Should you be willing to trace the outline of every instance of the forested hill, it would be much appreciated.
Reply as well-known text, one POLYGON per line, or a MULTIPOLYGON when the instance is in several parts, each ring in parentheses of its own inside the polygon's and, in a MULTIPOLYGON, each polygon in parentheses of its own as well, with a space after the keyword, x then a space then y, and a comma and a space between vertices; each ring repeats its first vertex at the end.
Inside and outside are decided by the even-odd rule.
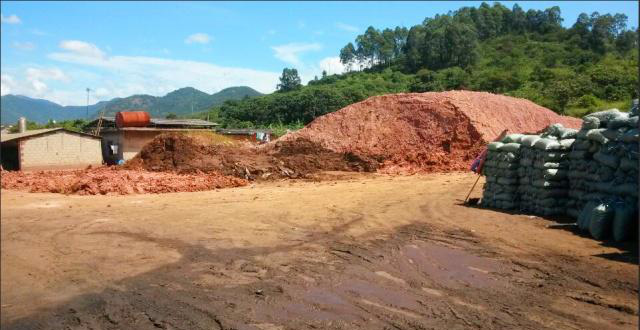
POLYGON ((187 87, 176 90, 160 97, 142 94, 121 98, 115 98, 109 101, 104 101, 88 106, 64 106, 45 100, 16 95, 2 95, 0 105, 0 116, 3 124, 15 123, 19 117, 25 117, 30 121, 42 123, 46 123, 50 120, 58 121, 80 119, 95 118, 104 110, 106 116, 114 116, 119 111, 134 109, 143 109, 149 112, 152 117, 164 117, 168 115, 187 115, 193 112, 201 112, 229 100, 239 100, 263 95, 248 86, 228 87, 214 94, 208 94, 191 87, 187 87))
POLYGON ((576 115, 608 107, 628 108, 631 99, 638 96, 638 30, 629 30, 626 14, 583 13, 568 29, 562 26, 563 19, 559 7, 524 11, 516 4, 510 9, 499 3, 491 5, 484 3, 478 7, 465 7, 453 12, 426 18, 423 23, 412 27, 370 27, 340 51, 340 59, 351 71, 344 74, 326 76, 313 80, 306 86, 301 86, 295 69, 284 69, 278 92, 250 100, 227 102, 221 106, 212 108, 209 114, 227 126, 264 126, 276 123, 308 123, 316 117, 374 95, 411 91, 418 92, 460 89, 494 92, 526 98, 560 113, 576 115))

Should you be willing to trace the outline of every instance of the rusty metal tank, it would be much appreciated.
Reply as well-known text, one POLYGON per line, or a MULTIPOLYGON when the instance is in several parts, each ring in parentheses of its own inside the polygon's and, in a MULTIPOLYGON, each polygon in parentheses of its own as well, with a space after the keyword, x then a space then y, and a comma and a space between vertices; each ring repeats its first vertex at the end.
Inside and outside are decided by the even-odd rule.
POLYGON ((130 127, 145 127, 149 125, 150 121, 150 116, 148 112, 144 111, 122 111, 117 113, 115 119, 117 128, 130 127))

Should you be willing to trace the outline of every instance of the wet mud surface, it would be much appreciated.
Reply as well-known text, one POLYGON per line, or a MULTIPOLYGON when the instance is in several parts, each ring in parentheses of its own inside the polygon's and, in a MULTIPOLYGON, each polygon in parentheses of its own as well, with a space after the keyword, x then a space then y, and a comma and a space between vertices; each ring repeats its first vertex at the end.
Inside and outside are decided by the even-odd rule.
POLYGON ((275 185, 232 189, 228 200, 209 201, 211 192, 145 196, 141 203, 151 215, 131 223, 137 212, 122 202, 120 209, 107 214, 105 209, 85 203, 101 203, 100 196, 78 197, 70 201, 59 201, 58 207, 85 205, 88 218, 102 213, 106 220, 85 222, 66 220, 65 214, 42 216, 57 204, 47 194, 23 204, 16 202, 18 196, 3 196, 3 204, 15 201, 14 210, 3 210, 3 298, 2 329, 517 329, 606 329, 637 328, 637 254, 623 261, 597 255, 602 252, 620 255, 627 246, 608 248, 564 230, 549 229, 549 220, 456 206, 457 192, 475 178, 458 174, 418 178, 379 178, 332 183, 298 183, 285 187, 275 185), (42 285, 42 297, 60 296, 70 288, 83 286, 89 277, 99 278, 99 283, 51 303, 41 304, 37 295, 32 298, 33 309, 20 289, 4 281, 21 276, 33 276, 34 291, 42 285), (157 220, 156 203, 167 202, 166 197, 187 204, 162 211, 174 220, 157 220), (58 234, 29 238, 11 218, 24 222, 35 221, 30 230, 35 235, 45 227, 58 234), (196 215, 217 210, 228 221, 212 227, 212 216, 194 219, 196 215), (38 254, 56 272, 37 276, 38 254), (39 246, 31 253, 17 250, 22 242, 39 246), (82 255, 96 261, 96 267, 82 268, 82 255), (317 203, 301 211, 302 206, 314 199, 317 203), (349 202, 341 202, 345 193, 354 197, 349 202), (40 224, 34 219, 47 219, 52 223, 40 224), (56 249, 49 255, 37 249, 56 249), (19 269, 5 274, 6 266, 19 269), (268 212, 265 203, 279 210, 268 212), (219 210, 223 204, 232 210, 219 210), (244 214, 261 213, 253 218, 244 214))

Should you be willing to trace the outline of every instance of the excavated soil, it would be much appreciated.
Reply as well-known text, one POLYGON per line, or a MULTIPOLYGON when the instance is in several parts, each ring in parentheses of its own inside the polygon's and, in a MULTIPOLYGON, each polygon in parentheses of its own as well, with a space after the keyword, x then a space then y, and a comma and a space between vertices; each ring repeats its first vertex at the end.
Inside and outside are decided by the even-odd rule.
POLYGON ((378 164, 375 160, 359 157, 349 153, 338 153, 325 149, 310 141, 302 139, 274 144, 268 148, 261 148, 249 145, 235 146, 207 143, 189 136, 173 133, 161 134, 145 146, 137 156, 126 164, 127 168, 155 171, 176 171, 180 173, 190 173, 196 171, 214 171, 227 175, 253 180, 288 178, 304 178, 311 174, 323 171, 348 171, 371 172, 376 170, 378 164))
POLYGON ((24 172, 1 171, 1 188, 31 192, 44 192, 85 195, 98 195, 113 194, 122 195, 140 193, 190 192, 242 186, 249 184, 246 180, 234 177, 222 175, 214 172, 206 173, 181 174, 119 169, 114 167, 101 167, 79 170, 71 170, 24 172))
POLYGON ((558 115, 552 111, 527 100, 483 92, 450 91, 424 93, 396 94, 372 97, 316 119, 302 130, 283 136, 279 141, 309 141, 329 150, 339 153, 350 153, 382 160, 381 172, 393 173, 420 172, 445 172, 466 169, 485 144, 496 137, 506 128, 511 133, 535 133, 554 123, 561 123, 566 127, 579 128, 582 120, 558 115))

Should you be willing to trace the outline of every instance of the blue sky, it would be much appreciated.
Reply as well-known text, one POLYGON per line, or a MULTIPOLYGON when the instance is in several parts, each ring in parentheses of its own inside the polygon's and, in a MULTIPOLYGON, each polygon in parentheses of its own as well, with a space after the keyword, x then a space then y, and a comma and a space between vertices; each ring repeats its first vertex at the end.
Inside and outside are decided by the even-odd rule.
MULTIPOLYGON (((86 101, 85 87, 92 88, 91 102, 142 93, 160 96, 178 88, 191 86, 211 94, 229 86, 246 85, 264 93, 273 92, 283 67, 298 68, 304 83, 325 70, 332 74, 343 70, 337 58, 340 49, 370 25, 379 28, 416 25, 429 17, 465 6, 479 6, 480 2, 195 2, 22 2, 1 1, 1 51, 2 95, 10 93, 48 99, 64 105, 83 105, 86 101)), ((580 12, 623 13, 629 16, 629 27, 638 27, 638 5, 636 1, 604 2, 542 2, 516 2, 525 9, 543 9, 556 5, 560 6, 565 26, 572 26, 580 12)), ((504 5, 511 8, 515 2, 505 0, 504 5)))

